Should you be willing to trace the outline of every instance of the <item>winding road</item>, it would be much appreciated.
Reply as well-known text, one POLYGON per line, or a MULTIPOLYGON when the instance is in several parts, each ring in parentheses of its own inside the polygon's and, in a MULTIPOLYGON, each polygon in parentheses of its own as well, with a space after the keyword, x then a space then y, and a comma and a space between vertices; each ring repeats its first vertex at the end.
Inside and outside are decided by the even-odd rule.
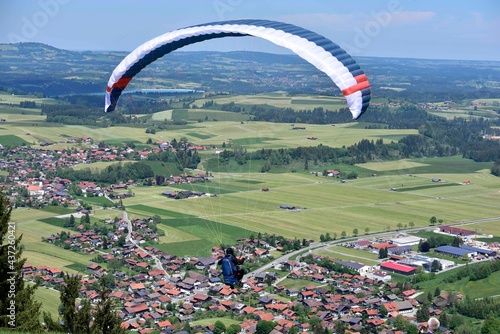
POLYGON ((156 268, 163 271, 164 273, 164 279, 166 279, 170 278, 170 276, 164 268, 162 263, 160 259, 155 255, 149 252, 143 248, 132 238, 132 234, 133 228, 131 221, 128 219, 128 215, 126 211, 122 211, 122 218, 127 222, 128 226, 128 233, 126 237, 126 241, 132 243, 136 247, 150 256, 154 259, 156 268))

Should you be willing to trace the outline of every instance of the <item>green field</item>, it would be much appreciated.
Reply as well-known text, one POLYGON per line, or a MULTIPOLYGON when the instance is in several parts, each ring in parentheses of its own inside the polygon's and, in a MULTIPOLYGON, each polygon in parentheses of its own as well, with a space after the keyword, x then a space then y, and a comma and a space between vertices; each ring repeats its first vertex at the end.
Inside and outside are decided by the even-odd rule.
POLYGON ((220 318, 210 318, 199 320, 193 321, 189 324, 193 327, 197 326, 201 326, 204 327, 215 324, 215 322, 220 321, 226 326, 226 328, 233 324, 238 324, 241 322, 237 320, 229 318, 230 317, 224 317, 220 318))
POLYGON ((2 135, 4 136, 0 136, 0 144, 1 142, 3 146, 21 146, 26 144, 26 142, 22 139, 14 135, 2 135))
POLYGON ((234 226, 224 224, 219 222, 201 218, 193 215, 183 214, 173 211, 141 205, 133 205, 127 207, 127 211, 133 215, 144 216, 158 215, 163 218, 158 228, 165 230, 166 235, 160 238, 162 243, 154 245, 164 251, 172 254, 181 255, 207 256, 211 254, 211 249, 214 245, 229 244, 233 244, 235 239, 243 237, 248 237, 252 232, 246 229, 234 226))
MULTIPOLYGON (((234 243, 234 239, 261 232, 274 233, 293 238, 307 238, 318 240, 320 235, 327 233, 340 235, 344 230, 349 237, 356 227, 362 238, 367 227, 371 233, 397 229, 398 224, 408 225, 412 221, 417 227, 428 226, 430 217, 435 216, 446 224, 500 216, 500 179, 490 174, 491 163, 479 163, 459 157, 409 159, 353 165, 310 166, 306 173, 302 162, 283 167, 273 166, 271 173, 259 173, 262 162, 250 161, 243 165, 232 164, 221 165, 216 158, 207 163, 207 159, 217 157, 215 150, 199 151, 202 159, 199 169, 214 176, 210 182, 168 187, 128 187, 134 196, 122 199, 130 218, 160 216, 162 220, 158 227, 165 232, 157 247, 167 252, 178 255, 207 256, 211 247, 226 243, 234 243), (219 195, 176 200, 160 195, 167 189, 186 189, 219 195), (324 169, 338 169, 344 172, 357 172, 360 178, 341 183, 339 179, 321 176, 324 169), (297 206, 302 210, 292 211, 279 209, 282 204, 297 206), (439 178, 444 182, 430 182, 434 178, 439 178), (463 185, 463 180, 469 180, 471 184, 463 185)), ((102 141, 114 144, 134 143, 141 148, 149 138, 154 142, 185 138, 196 144, 244 148, 250 151, 271 148, 326 145, 336 147, 352 145, 363 139, 375 140, 380 138, 387 142, 417 133, 417 130, 377 129, 368 130, 363 123, 324 125, 302 124, 306 130, 292 130, 292 124, 255 122, 233 118, 246 115, 201 109, 177 109, 158 113, 151 117, 157 121, 187 117, 191 122, 185 126, 173 126, 155 133, 146 133, 144 126, 114 126, 104 129, 44 123, 38 109, 32 110, 18 108, 15 104, 32 98, 20 96, 0 96, 0 111, 8 121, 0 125, 0 140, 4 143, 23 141, 35 147, 42 141, 54 142, 57 148, 73 147, 65 142, 72 137, 90 136, 95 142, 102 141), (307 136, 314 136, 319 140, 307 140, 307 136)), ((50 263, 72 272, 79 271, 91 261, 93 255, 80 254, 41 242, 41 238, 60 231, 63 220, 54 217, 68 212, 66 208, 52 207, 44 210, 15 209, 12 216, 17 225, 17 232, 22 234, 28 263, 36 264, 50 263)), ((278 93, 252 96, 224 96, 215 98, 219 104, 233 102, 241 107, 256 104, 301 109, 310 109, 321 106, 332 110, 344 105, 342 99, 319 96, 289 96, 278 93)), ((339 247, 325 250, 322 254, 332 257, 376 264, 376 255, 339 247)), ((122 215, 117 211, 99 209, 104 203, 102 198, 88 198, 84 200, 93 206, 92 220, 107 219, 122 215)), ((475 223, 464 228, 476 229, 482 233, 500 236, 500 219, 486 223, 475 223)), ((155 172, 163 175, 178 174, 177 164, 147 161, 155 172)), ((96 163, 76 167, 100 170, 110 163, 96 163)), ((205 100, 196 100, 198 106, 205 100)))
POLYGON ((60 295, 59 291, 57 291, 43 287, 37 287, 35 294, 35 298, 37 301, 42 303, 42 310, 50 313, 53 319, 56 320, 58 316, 59 312, 60 299, 60 295))
POLYGON ((238 105, 241 105, 242 107, 254 105, 268 105, 280 108, 290 108, 296 110, 312 109, 320 107, 330 110, 336 110, 340 108, 345 108, 345 101, 342 97, 320 96, 292 95, 277 92, 279 93, 260 94, 254 95, 229 96, 223 95, 204 99, 200 99, 195 102, 197 105, 201 105, 206 102, 212 100, 219 104, 225 104, 233 102, 238 105))
MULTIPOLYGON (((362 234, 367 226, 371 233, 383 231, 388 228, 395 229, 398 223, 406 224, 412 222, 419 226, 427 226, 431 216, 436 216, 446 224, 481 218, 500 216, 500 211, 497 205, 500 195, 500 181, 482 169, 482 164, 476 164, 477 170, 473 172, 472 163, 467 168, 467 173, 459 174, 400 174, 361 178, 341 183, 336 179, 320 177, 299 173, 277 174, 248 173, 240 174, 215 174, 214 180, 203 184, 178 186, 182 188, 218 194, 218 197, 206 197, 183 200, 173 200, 163 197, 161 187, 156 193, 152 193, 151 189, 138 187, 132 189, 136 197, 124 199, 126 206, 140 204, 145 195, 148 199, 148 206, 155 208, 165 208, 227 225, 231 225, 262 232, 277 233, 289 236, 316 238, 321 234, 336 232, 339 237, 347 221, 350 227, 346 232, 349 236, 356 227, 362 234), (279 209, 280 204, 295 205, 306 209, 292 212, 279 209), (434 176, 442 177, 447 183, 434 183, 429 180, 434 176), (459 185, 465 179, 472 181, 470 185, 459 185), (270 192, 261 192, 262 187, 270 188, 270 192)), ((457 158, 428 159, 426 168, 438 171, 444 162, 450 169, 455 170, 460 162, 457 158)), ((405 166, 411 165, 411 161, 405 161, 405 166)), ((418 165, 423 163, 413 162, 418 165)))
MULTIPOLYGON (((363 250, 358 250, 350 248, 338 246, 332 246, 325 250, 317 251, 314 252, 315 254, 324 256, 345 261, 349 261, 360 262, 367 265, 375 265, 381 263, 377 260, 379 255, 363 250)), ((362 236, 359 237, 362 238, 362 236)))
POLYGON ((299 290, 305 287, 310 286, 318 286, 323 284, 304 279, 295 279, 287 278, 280 282, 280 285, 282 285, 289 289, 292 288, 298 288, 299 290))
POLYGON ((469 278, 462 279, 453 283, 447 283, 443 282, 443 279, 454 274, 458 270, 463 268, 458 268, 437 275, 435 279, 429 281, 418 283, 419 287, 427 292, 433 293, 438 284, 442 292, 443 291, 453 291, 464 295, 468 295, 472 298, 494 297, 498 298, 500 293, 500 272, 498 271, 493 273, 487 278, 476 281, 469 281, 469 278))
POLYGON ((42 237, 48 237, 64 229, 61 225, 64 220, 54 217, 54 213, 41 210, 17 209, 12 212, 11 221, 15 222, 17 235, 22 234, 22 243, 24 247, 23 257, 27 257, 27 263, 34 265, 46 265, 55 267, 73 273, 79 271, 74 269, 76 264, 81 267, 89 264, 94 255, 87 255, 73 252, 51 244, 41 241, 42 237))

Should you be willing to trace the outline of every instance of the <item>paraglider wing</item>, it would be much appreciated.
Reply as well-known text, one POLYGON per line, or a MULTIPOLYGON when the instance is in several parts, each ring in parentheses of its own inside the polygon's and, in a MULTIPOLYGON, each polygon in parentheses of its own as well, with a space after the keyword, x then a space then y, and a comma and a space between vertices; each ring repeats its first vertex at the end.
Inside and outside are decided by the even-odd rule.
POLYGON ((364 72, 350 55, 336 44, 321 35, 300 27, 286 23, 263 20, 237 20, 209 23, 175 30, 157 37, 143 44, 130 53, 115 69, 111 75, 106 89, 105 106, 105 112, 113 111, 122 92, 133 77, 153 61, 167 54, 184 46, 207 40, 225 37, 252 36, 265 39, 275 44, 289 49, 329 76, 345 97, 354 119, 358 118, 368 107, 371 95, 370 84, 364 72))

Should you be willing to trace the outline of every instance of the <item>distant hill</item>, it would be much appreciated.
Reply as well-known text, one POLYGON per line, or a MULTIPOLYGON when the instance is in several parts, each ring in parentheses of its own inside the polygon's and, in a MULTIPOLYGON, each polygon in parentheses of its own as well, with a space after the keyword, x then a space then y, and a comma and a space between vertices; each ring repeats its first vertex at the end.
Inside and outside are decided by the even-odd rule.
MULTIPOLYGON (((264 93, 274 91, 286 91, 293 93, 339 95, 339 91, 327 76, 294 54, 275 54, 247 51, 220 52, 214 51, 186 52, 179 50, 165 56, 147 67, 131 82, 128 89, 157 88, 187 88, 208 91, 222 91, 240 94, 264 93)), ((460 61, 390 58, 355 57, 370 78, 374 98, 402 98, 421 102, 496 97, 500 97, 500 62, 486 61, 460 61)), ((46 96, 104 92, 107 81, 112 71, 128 53, 124 51, 70 51, 39 43, 19 43, 15 44, 0 44, 0 89, 11 92, 36 93, 46 96)))

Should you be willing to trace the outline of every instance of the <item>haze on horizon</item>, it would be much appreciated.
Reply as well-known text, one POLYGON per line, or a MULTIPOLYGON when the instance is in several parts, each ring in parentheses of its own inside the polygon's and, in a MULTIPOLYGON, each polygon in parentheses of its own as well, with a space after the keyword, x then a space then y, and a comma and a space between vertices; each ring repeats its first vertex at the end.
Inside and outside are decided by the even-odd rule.
MULTIPOLYGON (((115 1, 37 0, 13 1, 0 0, 0 43, 37 42, 68 50, 98 50, 130 51, 150 39, 172 30, 203 23, 247 18, 275 20, 297 25, 325 36, 345 49, 353 56, 364 56, 435 59, 488 60, 500 61, 500 2, 493 0, 474 2, 462 0, 456 1, 446 0, 437 2, 428 0, 418 1, 393 0, 377 1, 363 0, 347 2, 313 0, 309 1, 293 0, 288 1, 240 0, 187 0, 179 2, 152 0, 145 4, 130 0, 115 1)), ((274 53, 289 53, 289 51, 257 38, 239 37, 209 41, 182 48, 181 51, 196 51, 207 50, 230 51, 241 50, 274 53)))

